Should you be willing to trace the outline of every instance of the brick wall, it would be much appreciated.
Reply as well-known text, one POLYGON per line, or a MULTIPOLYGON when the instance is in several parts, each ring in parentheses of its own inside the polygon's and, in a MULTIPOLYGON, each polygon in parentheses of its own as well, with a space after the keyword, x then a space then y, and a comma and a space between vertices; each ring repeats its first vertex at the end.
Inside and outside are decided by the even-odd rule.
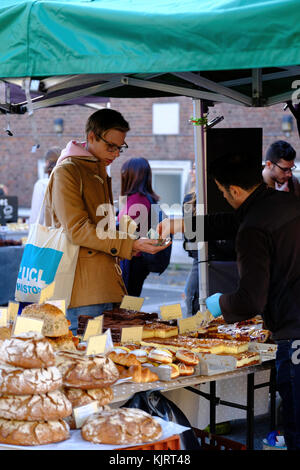
MULTIPOLYGON (((34 115, 37 130, 38 142, 33 136, 34 127, 32 123, 32 118, 27 115, 17 116, 10 116, 10 127, 13 133, 13 137, 8 137, 5 132, 6 120, 5 116, 0 115, 0 182, 7 185, 10 195, 18 195, 20 207, 30 207, 32 189, 37 177, 37 160, 42 158, 47 149, 54 145, 64 147, 67 142, 72 139, 84 140, 85 123, 88 117, 94 110, 90 108, 75 106, 37 110, 34 115), (61 136, 57 136, 54 131, 53 125, 55 118, 62 118, 64 122, 64 131, 61 136), (39 142, 40 147, 35 154, 31 152, 32 146, 39 142)), ((114 197, 118 197, 120 181, 120 168, 126 158, 143 156, 148 159, 160 159, 181 160, 194 158, 193 127, 188 121, 193 112, 192 100, 185 97, 171 97, 173 98, 149 99, 111 99, 111 107, 120 111, 129 122, 131 129, 126 139, 129 146, 128 151, 115 161, 111 168, 114 197), (152 134, 152 106, 153 102, 180 102, 180 131, 178 135, 156 136, 152 134)), ((240 106, 219 104, 210 109, 209 119, 223 114, 224 120, 217 126, 222 127, 263 127, 263 153, 271 142, 280 139, 286 140, 291 143, 300 155, 299 148, 299 139, 294 121, 294 130, 291 136, 287 137, 281 133, 281 120, 283 115, 290 113, 282 111, 283 105, 277 105, 271 108, 247 108, 240 106)))

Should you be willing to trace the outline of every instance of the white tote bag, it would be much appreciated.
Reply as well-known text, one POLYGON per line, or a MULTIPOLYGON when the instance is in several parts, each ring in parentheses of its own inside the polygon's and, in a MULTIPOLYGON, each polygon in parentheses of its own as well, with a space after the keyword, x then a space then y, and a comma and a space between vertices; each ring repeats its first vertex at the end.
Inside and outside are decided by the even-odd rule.
MULTIPOLYGON (((16 301, 25 302, 38 303, 42 289, 46 288, 50 284, 55 281, 55 287, 54 292, 50 300, 58 300, 65 299, 66 306, 67 308, 70 302, 79 250, 79 245, 72 244, 68 239, 62 227, 58 228, 42 226, 39 222, 46 195, 46 193, 43 202, 37 222, 31 225, 27 242, 25 246, 19 270, 16 286, 15 297, 16 301)), ((47 193, 49 187, 49 183, 45 192, 47 193)))

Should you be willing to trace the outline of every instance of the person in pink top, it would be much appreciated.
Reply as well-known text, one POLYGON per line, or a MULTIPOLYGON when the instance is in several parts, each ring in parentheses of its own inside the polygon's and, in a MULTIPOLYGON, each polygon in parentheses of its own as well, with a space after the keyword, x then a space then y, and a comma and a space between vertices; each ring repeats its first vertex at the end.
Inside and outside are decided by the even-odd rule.
MULTIPOLYGON (((159 202, 159 197, 154 191, 152 187, 152 172, 148 161, 144 158, 131 158, 124 163, 121 169, 121 195, 127 198, 125 205, 119 212, 118 219, 120 221, 123 215, 129 215, 137 224, 137 232, 140 237, 146 237, 148 231, 151 227, 151 204, 155 204, 159 202)), ((123 279, 127 288, 128 295, 135 296, 140 296, 144 282, 149 274, 149 270, 141 253, 140 252, 134 255, 131 260, 125 260, 121 262, 121 266, 123 273, 123 279)))

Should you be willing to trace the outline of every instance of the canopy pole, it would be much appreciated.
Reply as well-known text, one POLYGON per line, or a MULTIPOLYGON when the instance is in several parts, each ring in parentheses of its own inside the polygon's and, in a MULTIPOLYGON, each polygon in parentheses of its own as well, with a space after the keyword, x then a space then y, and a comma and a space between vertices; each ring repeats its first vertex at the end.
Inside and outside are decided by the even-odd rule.
MULTIPOLYGON (((197 214, 207 214, 207 193, 206 160, 206 135, 203 126, 194 125, 194 147, 195 159, 196 181, 197 214)), ((206 311, 206 304, 205 300, 208 296, 208 246, 207 242, 198 242, 198 267, 199 289, 199 299, 200 311, 206 311)), ((202 118, 206 117, 206 112, 204 112, 204 103, 200 100, 193 100, 193 110, 195 118, 202 118)), ((201 227, 200 233, 201 231, 204 235, 204 227, 201 227)))

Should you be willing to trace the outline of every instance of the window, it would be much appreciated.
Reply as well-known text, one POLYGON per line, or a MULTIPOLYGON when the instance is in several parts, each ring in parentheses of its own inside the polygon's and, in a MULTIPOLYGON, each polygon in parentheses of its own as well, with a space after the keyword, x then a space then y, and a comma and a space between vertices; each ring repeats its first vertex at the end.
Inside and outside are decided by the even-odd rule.
POLYGON ((188 179, 191 166, 191 161, 180 161, 170 160, 168 161, 154 160, 149 161, 152 171, 152 182, 154 191, 160 196, 160 203, 166 204, 170 207, 165 211, 167 215, 181 216, 182 212, 182 204, 184 196, 188 190, 188 179))
POLYGON ((154 103, 152 110, 152 131, 154 135, 174 135, 179 134, 179 103, 154 103))

